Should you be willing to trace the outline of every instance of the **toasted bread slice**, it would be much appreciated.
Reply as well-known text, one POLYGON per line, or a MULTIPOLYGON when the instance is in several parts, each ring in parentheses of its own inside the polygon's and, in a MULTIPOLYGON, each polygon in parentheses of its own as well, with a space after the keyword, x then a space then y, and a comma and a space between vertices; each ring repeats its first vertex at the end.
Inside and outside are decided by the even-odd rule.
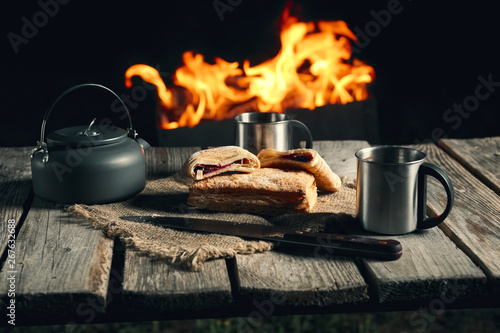
POLYGON ((223 146, 220 147, 202 150, 194 153, 184 163, 182 170, 185 175, 196 180, 200 180, 226 172, 236 171, 241 172, 252 172, 260 168, 260 162, 256 156, 243 148, 236 146, 223 146))
POLYGON ((339 176, 335 174, 321 156, 314 149, 299 149, 284 151, 279 151, 268 148, 260 151, 257 156, 260 161, 261 168, 277 168, 287 170, 294 170, 299 169, 307 171, 314 175, 316 179, 318 189, 326 191, 336 192, 340 189, 342 184, 339 176))
POLYGON ((316 203, 317 197, 317 188, 314 176, 304 171, 287 171, 271 168, 257 170, 247 174, 225 174, 212 177, 191 184, 188 200, 189 205, 199 208, 218 211, 258 213, 267 214, 301 212, 310 212, 316 203))

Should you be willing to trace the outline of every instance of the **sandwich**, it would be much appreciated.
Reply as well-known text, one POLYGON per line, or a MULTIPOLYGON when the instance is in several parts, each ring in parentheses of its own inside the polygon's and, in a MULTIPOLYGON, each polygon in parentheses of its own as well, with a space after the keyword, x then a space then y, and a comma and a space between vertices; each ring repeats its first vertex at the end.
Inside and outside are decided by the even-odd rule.
POLYGON ((219 147, 198 151, 191 155, 185 162, 182 169, 183 174, 196 180, 200 180, 227 172, 252 172, 260 168, 260 162, 256 156, 243 148, 235 146, 223 146, 219 147))
POLYGON ((262 214, 272 214, 298 212, 310 212, 316 203, 317 197, 316 181, 313 175, 303 171, 286 171, 272 168, 256 169, 251 173, 229 173, 207 178, 196 182, 191 185, 189 191, 188 204, 196 208, 227 212, 242 212, 262 214))
POLYGON ((285 170, 304 170, 311 173, 316 178, 317 186, 319 190, 334 192, 338 191, 341 187, 341 180, 339 176, 335 174, 321 156, 314 149, 299 149, 284 151, 279 151, 269 148, 260 151, 257 156, 260 161, 261 168, 277 168, 285 170))

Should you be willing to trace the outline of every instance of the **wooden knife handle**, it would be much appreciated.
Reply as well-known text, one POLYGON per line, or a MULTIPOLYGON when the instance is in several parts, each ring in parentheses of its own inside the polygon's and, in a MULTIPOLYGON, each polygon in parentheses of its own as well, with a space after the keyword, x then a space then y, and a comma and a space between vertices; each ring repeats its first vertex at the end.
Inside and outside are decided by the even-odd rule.
POLYGON ((401 257, 402 253, 402 246, 400 242, 392 239, 379 239, 338 234, 322 233, 307 232, 299 230, 294 230, 283 235, 283 243, 291 243, 297 246, 304 246, 309 248, 312 246, 324 250, 328 253, 334 255, 345 255, 386 260, 395 260, 401 257))

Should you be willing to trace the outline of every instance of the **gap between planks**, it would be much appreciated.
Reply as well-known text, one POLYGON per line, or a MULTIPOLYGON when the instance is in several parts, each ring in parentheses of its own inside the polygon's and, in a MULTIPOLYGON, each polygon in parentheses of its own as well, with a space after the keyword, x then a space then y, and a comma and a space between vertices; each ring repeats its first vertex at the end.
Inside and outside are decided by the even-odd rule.
MULTIPOLYGON (((450 240, 439 228, 419 231, 406 235, 394 236, 380 236, 364 231, 359 224, 346 226, 346 230, 357 235, 383 239, 388 238, 395 239, 401 242, 403 246, 403 255, 399 260, 386 262, 369 259, 359 259, 360 263, 365 265, 366 278, 370 285, 372 294, 376 296, 380 302, 405 301, 414 301, 424 299, 439 299, 443 293, 448 293, 460 289, 459 297, 465 298, 483 295, 487 292, 486 278, 484 274, 463 251, 457 248, 455 243, 450 240), (455 288, 458 284, 461 288, 455 288)), ((426 147, 415 147, 411 148, 423 149, 426 147)))
MULTIPOLYGON (((354 304, 368 301, 367 285, 352 258, 344 257, 338 257, 320 258, 309 255, 297 255, 274 251, 250 255, 237 255, 236 260, 239 294, 243 297, 256 301, 271 301, 277 305, 290 306, 317 306, 321 307, 338 304, 354 304)), ((366 141, 356 141, 315 141, 313 147, 324 159, 339 176, 346 176, 354 178, 356 174, 356 163, 354 154, 357 150, 370 146, 366 141)))
POLYGON ((465 139, 443 139, 439 140, 438 145, 475 176, 494 191, 498 195, 500 195, 500 137, 489 137, 485 138, 465 139), (479 150, 482 154, 476 154, 479 150))
MULTIPOLYGON (((442 168, 448 175, 452 181, 455 191, 455 204, 448 218, 440 225, 440 229, 481 268, 489 279, 491 289, 487 291, 491 295, 500 293, 500 246, 500 197, 477 178, 468 171, 459 163, 434 145, 419 146, 428 155, 428 160, 442 168)), ((435 215, 440 214, 444 208, 446 198, 441 185, 434 182, 429 183, 428 204, 435 215)), ((482 154, 482 150, 477 150, 473 154, 482 154)))
POLYGON ((33 147, 24 147, 20 148, 0 148, 0 156, 2 156, 0 163, 0 226, 2 231, 0 235, 0 268, 7 257, 7 248, 10 232, 8 232, 9 220, 14 220, 15 230, 14 236, 16 237, 29 210, 33 199, 33 193, 31 183, 30 154, 33 147))
MULTIPOLYGON (((232 289, 225 260, 214 260, 205 263, 203 272, 191 272, 169 264, 161 260, 145 256, 127 247, 125 251, 125 259, 123 273, 123 284, 122 307, 128 311, 136 311, 142 313, 160 311, 173 311, 202 310, 227 305, 232 302, 232 289)), ((167 177, 180 171, 185 160, 193 153, 201 149, 200 147, 154 147, 146 152, 147 166, 147 174, 149 180, 167 177)))

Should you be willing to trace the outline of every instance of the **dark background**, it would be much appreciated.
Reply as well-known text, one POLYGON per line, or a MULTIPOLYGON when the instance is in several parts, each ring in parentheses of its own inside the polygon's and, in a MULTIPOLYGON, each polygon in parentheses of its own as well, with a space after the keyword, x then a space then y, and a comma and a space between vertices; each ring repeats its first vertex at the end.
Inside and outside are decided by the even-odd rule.
MULTIPOLYGON (((130 65, 142 63, 158 68, 169 86, 169 76, 180 64, 183 51, 191 50, 204 54, 206 61, 212 63, 215 55, 231 62, 250 58, 252 66, 275 55, 279 51, 278 19, 287 1, 218 0, 232 7, 219 16, 212 0, 202 1, 142 2, 118 1, 72 0, 58 6, 58 11, 38 28, 37 32, 15 51, 8 38, 9 32, 21 36, 25 18, 32 23, 42 9, 38 1, 11 1, 2 5, 1 18, 1 48, 0 107, 1 117, 0 146, 36 145, 44 112, 64 90, 79 83, 92 82, 103 84, 119 94, 130 97, 132 91, 124 87, 124 73, 130 65)), ((498 106, 500 98, 499 86, 466 117, 454 115, 454 121, 442 119, 446 110, 475 95, 480 76, 500 82, 498 42, 499 20, 494 2, 487 1, 459 2, 452 1, 440 2, 400 0, 398 14, 393 14, 389 23, 382 27, 355 55, 375 68, 376 78, 370 89, 377 103, 382 144, 409 144, 442 137, 460 138, 493 136, 500 135, 498 106)), ((394 1, 303 1, 294 2, 300 5, 302 20, 345 20, 351 29, 366 30, 366 24, 375 20, 372 13, 387 9, 394 1)), ((48 130, 91 121, 96 105, 109 105, 111 101, 95 102, 95 94, 83 91, 66 102, 50 117, 48 130)), ((150 91, 146 97, 134 102, 130 109, 135 127, 143 137, 155 143, 155 91, 150 91)), ((50 4, 53 11, 55 0, 41 1, 50 4)), ((135 80, 136 85, 142 85, 142 80, 135 80)))

